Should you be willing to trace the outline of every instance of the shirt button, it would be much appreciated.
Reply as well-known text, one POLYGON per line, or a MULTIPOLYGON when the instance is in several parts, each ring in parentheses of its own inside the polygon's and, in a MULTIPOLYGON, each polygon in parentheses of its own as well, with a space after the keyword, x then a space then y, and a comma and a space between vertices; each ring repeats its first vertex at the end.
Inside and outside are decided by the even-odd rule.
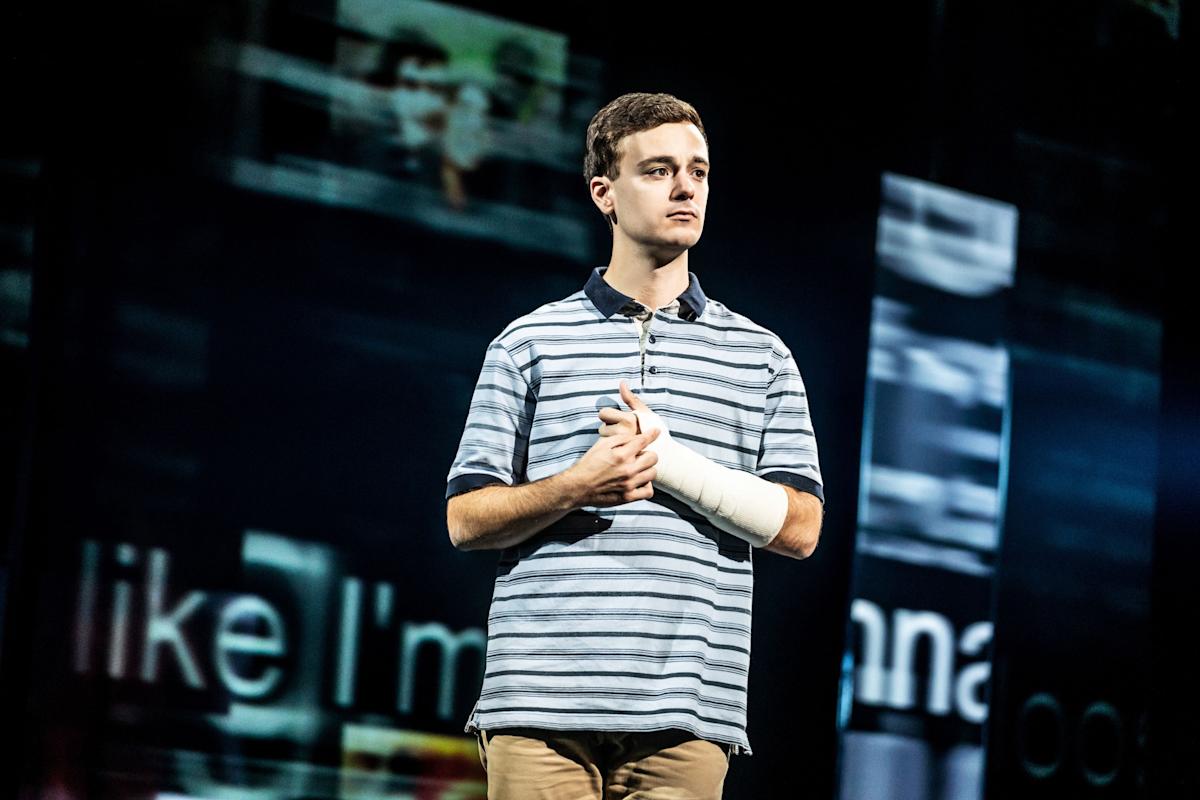
POLYGON ((656 337, 652 334, 649 338, 649 342, 652 343, 656 343, 656 337))
POLYGON ((657 369, 654 365, 649 368, 649 373, 655 374, 657 373, 657 369))

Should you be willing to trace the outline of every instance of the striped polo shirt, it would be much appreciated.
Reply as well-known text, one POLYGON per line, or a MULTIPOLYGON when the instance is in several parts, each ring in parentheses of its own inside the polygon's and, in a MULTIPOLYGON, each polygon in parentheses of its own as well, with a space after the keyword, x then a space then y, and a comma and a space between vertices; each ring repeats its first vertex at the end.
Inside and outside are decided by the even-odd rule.
MULTIPOLYGON (((753 548, 664 491, 650 498, 610 507, 583 507, 500 554, 489 616, 485 672, 480 696, 467 721, 465 732, 514 726, 561 730, 643 731, 679 728, 751 755, 746 723, 753 581, 753 548)), ((693 272, 687 289, 669 305, 653 311, 613 288, 603 277, 607 267, 595 267, 581 290, 515 319, 488 345, 456 456, 448 474, 447 498, 490 484, 512 485, 547 478, 572 466, 599 439, 599 408, 620 407, 619 381, 623 379, 666 422, 674 439, 718 463, 824 497, 804 384, 791 352, 776 334, 704 294, 693 272)))

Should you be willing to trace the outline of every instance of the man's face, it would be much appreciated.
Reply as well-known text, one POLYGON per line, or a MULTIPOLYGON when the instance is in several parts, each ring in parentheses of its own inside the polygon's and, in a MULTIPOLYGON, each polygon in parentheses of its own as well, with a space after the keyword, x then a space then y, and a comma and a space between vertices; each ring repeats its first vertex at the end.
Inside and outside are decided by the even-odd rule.
POLYGON ((630 239, 658 250, 671 258, 694 245, 699 239, 703 228, 708 194, 708 152, 703 135, 693 123, 669 123, 629 135, 620 141, 619 177, 610 183, 609 197, 616 215, 617 231, 630 239))

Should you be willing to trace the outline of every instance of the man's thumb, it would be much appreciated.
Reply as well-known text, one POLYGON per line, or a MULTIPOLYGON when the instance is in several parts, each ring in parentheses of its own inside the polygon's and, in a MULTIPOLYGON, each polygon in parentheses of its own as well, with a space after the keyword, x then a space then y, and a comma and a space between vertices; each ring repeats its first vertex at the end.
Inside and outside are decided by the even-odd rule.
POLYGON ((638 410, 644 410, 649 407, 636 395, 631 390, 626 382, 622 381, 620 391, 622 398, 631 409, 638 410))

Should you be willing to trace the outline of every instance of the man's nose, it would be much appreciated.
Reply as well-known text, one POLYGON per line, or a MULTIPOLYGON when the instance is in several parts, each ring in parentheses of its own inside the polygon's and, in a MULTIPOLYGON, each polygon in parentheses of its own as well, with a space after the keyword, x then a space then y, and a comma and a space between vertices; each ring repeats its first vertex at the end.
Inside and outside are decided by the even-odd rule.
POLYGON ((690 175, 681 172, 676 179, 674 187, 674 194, 690 197, 695 194, 695 186, 696 182, 690 175))

